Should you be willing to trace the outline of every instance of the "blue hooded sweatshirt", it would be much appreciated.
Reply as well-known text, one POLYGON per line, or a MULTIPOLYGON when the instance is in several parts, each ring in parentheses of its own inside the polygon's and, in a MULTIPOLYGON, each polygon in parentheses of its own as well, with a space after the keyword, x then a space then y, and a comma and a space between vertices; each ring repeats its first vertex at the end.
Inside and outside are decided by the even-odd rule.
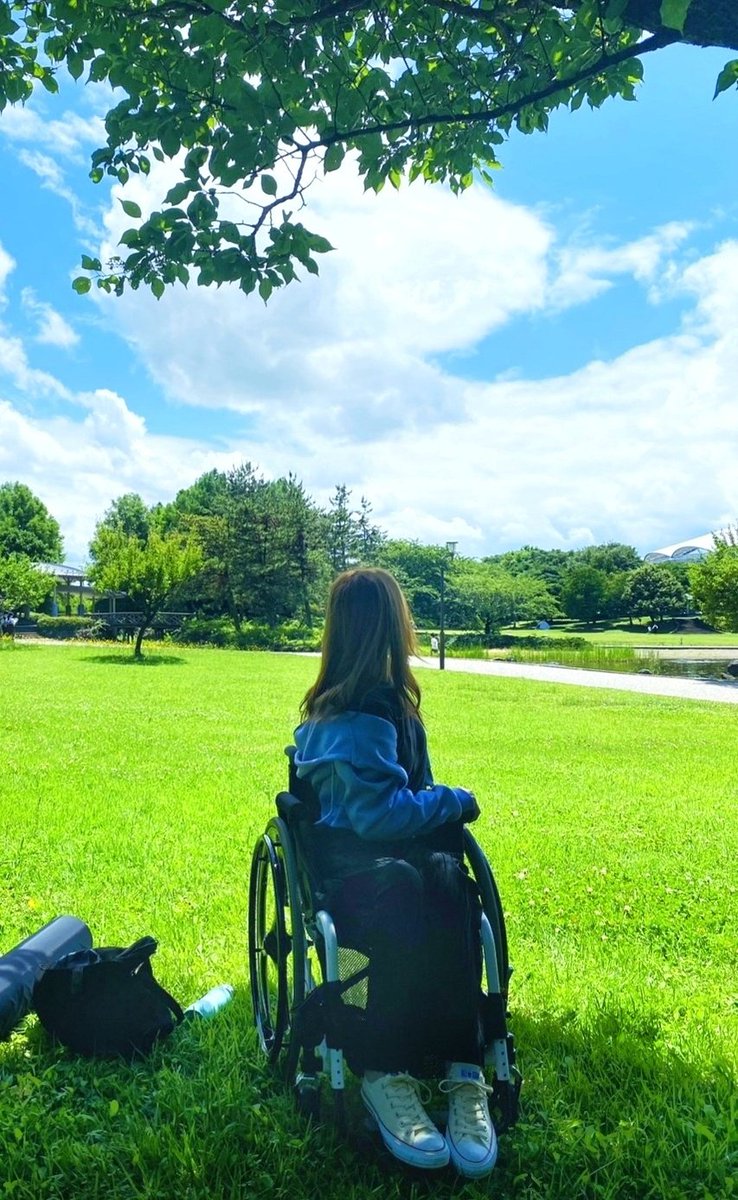
POLYGON ((408 774, 398 760, 397 729, 391 721, 368 713, 349 711, 321 720, 309 720, 296 728, 294 764, 298 778, 307 781, 319 800, 321 814, 316 826, 350 830, 365 840, 376 841, 412 838, 471 813, 475 807, 474 797, 466 789, 434 784, 415 792, 408 787, 408 774))

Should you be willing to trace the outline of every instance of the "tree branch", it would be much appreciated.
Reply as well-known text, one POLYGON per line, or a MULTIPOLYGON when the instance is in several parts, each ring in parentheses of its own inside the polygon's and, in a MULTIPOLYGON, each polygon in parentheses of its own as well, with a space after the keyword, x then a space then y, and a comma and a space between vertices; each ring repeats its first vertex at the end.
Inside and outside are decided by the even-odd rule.
POLYGON ((472 124, 497 121, 506 116, 513 115, 528 106, 549 98, 558 92, 566 90, 616 65, 654 51, 680 40, 680 33, 672 30, 664 30, 649 38, 613 54, 600 56, 597 60, 567 79, 557 79, 524 97, 493 108, 469 113, 430 113, 419 117, 383 123, 368 127, 354 129, 327 135, 311 143, 312 148, 327 147, 338 142, 354 140, 361 137, 410 129, 416 129, 439 124, 472 124))

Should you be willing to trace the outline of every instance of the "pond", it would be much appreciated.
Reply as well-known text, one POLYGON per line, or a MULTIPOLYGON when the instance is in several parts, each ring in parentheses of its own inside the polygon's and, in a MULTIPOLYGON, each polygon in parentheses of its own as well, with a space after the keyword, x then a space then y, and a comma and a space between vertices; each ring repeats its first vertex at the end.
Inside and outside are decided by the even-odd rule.
MULTIPOLYGON (((553 645, 545 650, 512 649, 503 655, 509 662, 557 665, 565 667, 633 674, 640 673, 702 679, 721 679, 726 677, 726 669, 729 663, 738 661, 738 648, 709 648, 691 647, 682 649, 637 647, 609 647, 593 644, 584 649, 558 649, 553 645)), ((490 657, 504 657, 492 651, 490 657)))

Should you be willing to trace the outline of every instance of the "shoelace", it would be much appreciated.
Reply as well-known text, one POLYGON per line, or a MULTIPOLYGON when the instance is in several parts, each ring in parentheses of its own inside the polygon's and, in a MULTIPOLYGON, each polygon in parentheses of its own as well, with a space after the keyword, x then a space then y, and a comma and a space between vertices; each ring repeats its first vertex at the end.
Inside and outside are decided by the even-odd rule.
POLYGON ((430 1130, 434 1128, 423 1106, 431 1097, 431 1091, 412 1075, 399 1073, 390 1076, 384 1084, 384 1090, 393 1111, 401 1127, 419 1130, 430 1130))
POLYGON ((475 1137, 486 1141, 489 1136, 491 1121, 485 1099, 487 1094, 493 1094, 494 1089, 482 1081, 445 1079, 439 1082, 439 1091, 453 1095, 454 1100, 455 1136, 460 1137, 475 1137))

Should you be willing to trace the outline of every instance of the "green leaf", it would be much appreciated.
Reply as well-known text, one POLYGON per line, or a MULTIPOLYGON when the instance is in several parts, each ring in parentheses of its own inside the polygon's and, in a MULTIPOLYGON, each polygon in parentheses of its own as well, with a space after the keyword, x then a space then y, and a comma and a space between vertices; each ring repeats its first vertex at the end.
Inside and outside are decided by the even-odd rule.
POLYGON ((166 156, 172 158, 180 151, 181 144, 178 132, 172 125, 162 127, 159 138, 161 148, 166 156))
POLYGON ((142 213, 139 205, 133 201, 127 200, 120 200, 121 206, 126 215, 135 219, 141 217, 142 213))
POLYGON ((67 69, 74 80, 79 79, 84 69, 84 61, 81 55, 73 52, 67 56, 67 69))
POLYGON ((334 250, 333 245, 325 238, 319 235, 310 235, 309 240, 309 246, 312 251, 316 253, 326 253, 334 250))
POLYGON ((692 0, 661 0, 660 15, 662 24, 668 28, 683 32, 686 17, 692 0))
POLYGON ((345 156, 345 148, 339 143, 335 143, 328 147, 324 160, 324 170, 327 173, 337 170, 341 165, 345 156))
POLYGON ((180 204, 184 199, 188 197, 192 189, 189 181, 182 181, 171 188, 167 193, 164 200, 169 204, 176 206, 180 204))
POLYGON ((85 277, 77 277, 72 284, 73 290, 79 295, 83 295, 89 292, 91 288, 91 282, 89 278, 85 277))
POLYGON ((276 196, 277 192, 277 183, 273 176, 267 174, 261 175, 261 186, 264 193, 270 196, 276 196))
POLYGON ((733 60, 728 62, 719 75, 717 81, 713 99, 717 97, 722 92, 734 85, 738 85, 738 60, 733 60))
POLYGON ((160 299, 164 292, 165 288, 164 282, 159 278, 154 278, 151 283, 151 290, 156 299, 160 299))
POLYGON ((81 260, 81 264, 84 269, 90 271, 101 271, 101 263, 99 259, 91 257, 83 253, 81 260))
POLYGON ((267 278, 263 278, 260 282, 258 288, 260 296, 265 303, 267 302, 271 295, 273 290, 273 285, 267 278))

